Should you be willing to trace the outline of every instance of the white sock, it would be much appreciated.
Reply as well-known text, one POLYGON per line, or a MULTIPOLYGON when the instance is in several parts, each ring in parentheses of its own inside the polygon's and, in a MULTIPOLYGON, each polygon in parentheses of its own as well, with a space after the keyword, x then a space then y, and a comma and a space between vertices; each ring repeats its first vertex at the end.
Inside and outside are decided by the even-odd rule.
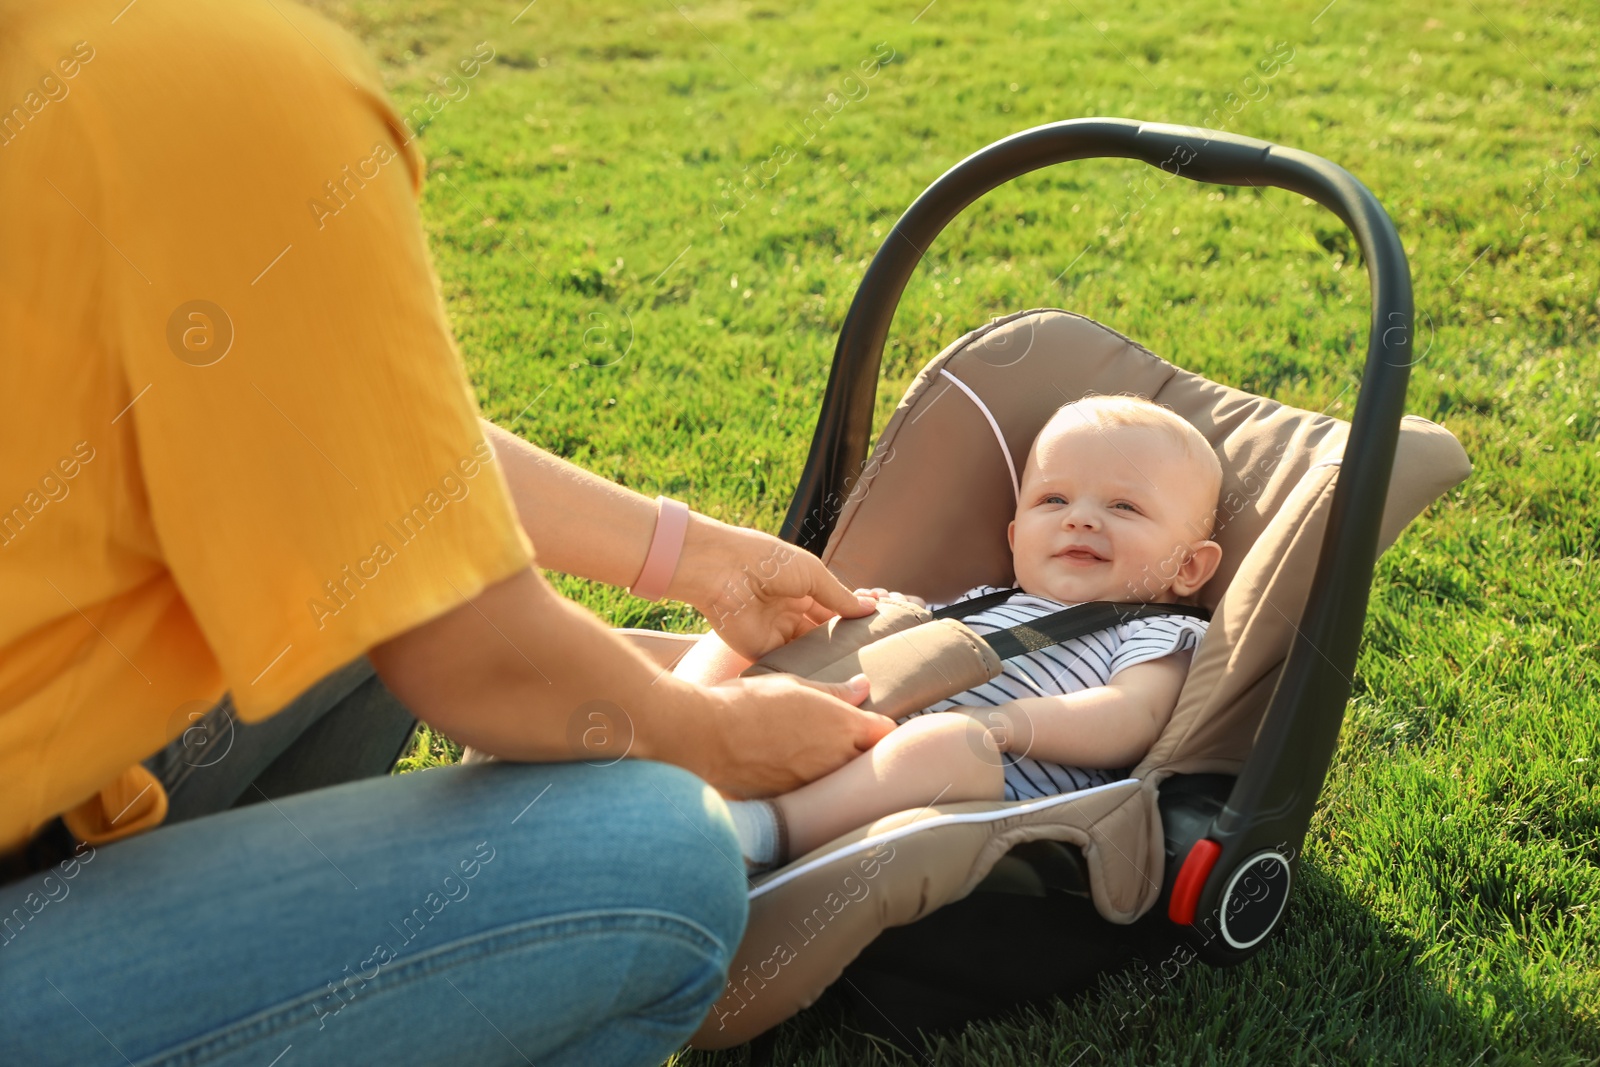
POLYGON ((774 803, 766 800, 727 800, 727 804, 733 819, 748 873, 756 873, 779 866, 786 861, 787 833, 781 813, 774 803))

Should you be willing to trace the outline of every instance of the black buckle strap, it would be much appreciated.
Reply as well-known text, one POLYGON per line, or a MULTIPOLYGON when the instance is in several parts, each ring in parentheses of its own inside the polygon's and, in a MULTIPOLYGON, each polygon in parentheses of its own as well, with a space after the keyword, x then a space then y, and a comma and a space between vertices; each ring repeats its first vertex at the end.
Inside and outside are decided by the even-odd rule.
MULTIPOLYGON (((981 637, 1003 661, 1140 618, 1167 615, 1191 617, 1209 621, 1211 612, 1201 608, 1178 604, 1099 601, 1079 605, 981 637)), ((1005 602, 1021 590, 1013 588, 951 605, 934 612, 934 618, 966 618, 1005 602)))
POLYGON ((1013 587, 949 605, 933 612, 933 618, 937 620, 945 618, 964 618, 1004 603, 1022 590, 1017 587, 1013 587))

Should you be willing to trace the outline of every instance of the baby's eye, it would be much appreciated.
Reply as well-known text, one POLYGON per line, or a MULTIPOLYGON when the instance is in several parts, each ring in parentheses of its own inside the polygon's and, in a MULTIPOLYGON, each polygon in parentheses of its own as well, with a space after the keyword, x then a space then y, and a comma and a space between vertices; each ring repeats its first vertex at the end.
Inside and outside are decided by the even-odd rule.
POLYGON ((1065 498, 1058 494, 1051 494, 1042 500, 1043 503, 1049 503, 1058 501, 1064 504, 1066 503, 1065 498))
POLYGON ((1132 511, 1137 511, 1137 508, 1127 502, 1119 502, 1113 507, 1125 507, 1132 511))

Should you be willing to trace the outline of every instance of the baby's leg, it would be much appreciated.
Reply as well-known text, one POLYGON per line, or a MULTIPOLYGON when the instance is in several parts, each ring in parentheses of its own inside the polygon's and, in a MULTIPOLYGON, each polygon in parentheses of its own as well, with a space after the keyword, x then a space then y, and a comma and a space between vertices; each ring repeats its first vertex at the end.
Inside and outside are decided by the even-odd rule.
POLYGON ((914 717, 883 738, 874 747, 832 773, 774 799, 788 826, 790 860, 866 823, 889 814, 934 803, 1003 799, 1003 768, 999 752, 987 728, 973 718, 959 713, 932 713, 914 717))
POLYGON ((673 668, 673 676, 702 685, 713 685, 737 676, 752 664, 731 649, 713 632, 707 632, 683 656, 673 668))

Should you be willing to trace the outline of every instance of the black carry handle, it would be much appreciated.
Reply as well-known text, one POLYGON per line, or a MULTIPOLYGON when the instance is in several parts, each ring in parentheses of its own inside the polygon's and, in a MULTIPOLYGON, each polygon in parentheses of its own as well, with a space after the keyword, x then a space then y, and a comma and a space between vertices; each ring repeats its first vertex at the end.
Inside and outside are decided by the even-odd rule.
POLYGON ((916 199, 886 237, 861 282, 841 330, 810 452, 780 536, 816 553, 824 549, 867 453, 882 352, 903 289, 932 241, 964 208, 994 188, 1033 170, 1076 159, 1108 157, 1134 158, 1183 177, 1205 182, 1282 188, 1311 198, 1336 213, 1354 234, 1368 271, 1373 304, 1366 363, 1350 432, 1308 600, 1251 756, 1241 771, 1228 803, 1206 834, 1223 848, 1197 904, 1200 917, 1215 911, 1225 875, 1258 850, 1299 848, 1332 756, 1351 685, 1409 377, 1413 308, 1410 277, 1402 245, 1387 214, 1368 190, 1344 169, 1321 157, 1231 133, 1113 118, 1083 118, 1036 127, 991 144, 952 167, 916 199))

